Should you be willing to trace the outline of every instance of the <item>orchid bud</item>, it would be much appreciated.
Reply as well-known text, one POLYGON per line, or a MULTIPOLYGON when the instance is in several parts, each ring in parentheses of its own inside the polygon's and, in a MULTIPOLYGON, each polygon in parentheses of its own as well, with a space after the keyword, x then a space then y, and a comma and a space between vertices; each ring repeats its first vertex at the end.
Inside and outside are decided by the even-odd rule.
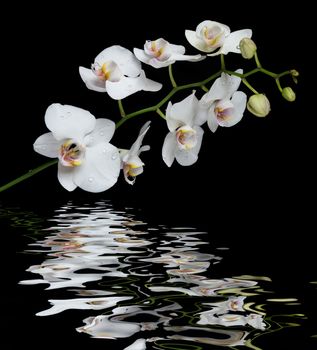
POLYGON ((247 104, 247 109, 253 114, 258 117, 263 117, 267 116, 270 111, 270 103, 267 97, 263 94, 255 94, 250 97, 247 104))
POLYGON ((299 72, 297 70, 293 69, 291 71, 291 75, 295 77, 298 77, 299 76, 299 72))
POLYGON ((292 88, 290 87, 284 87, 282 91, 282 95, 287 101, 291 102, 295 101, 296 97, 296 95, 292 88))
POLYGON ((243 58, 248 59, 254 58, 253 57, 257 49, 256 45, 252 39, 247 38, 243 38, 240 42, 239 45, 241 53, 243 58))

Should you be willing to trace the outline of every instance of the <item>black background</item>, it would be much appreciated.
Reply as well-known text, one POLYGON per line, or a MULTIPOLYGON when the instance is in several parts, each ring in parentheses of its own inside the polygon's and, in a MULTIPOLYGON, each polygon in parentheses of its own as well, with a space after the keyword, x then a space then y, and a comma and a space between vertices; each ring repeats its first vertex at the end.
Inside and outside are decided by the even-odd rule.
MULTIPOLYGON (((103 194, 89 194, 78 189, 70 194, 60 186, 53 167, 1 194, 1 202, 24 206, 28 204, 40 212, 45 210, 46 205, 56 206, 70 199, 92 201, 99 198, 117 201, 129 199, 142 209, 144 216, 150 220, 183 225, 201 225, 217 235, 218 244, 229 242, 234 246, 232 261, 239 257, 239 267, 244 266, 248 274, 255 273, 278 276, 280 287, 296 274, 295 290, 302 294, 302 284, 314 279, 316 262, 313 235, 316 229, 313 219, 315 199, 315 171, 314 122, 315 116, 313 78, 313 59, 310 46, 312 29, 310 18, 311 9, 303 5, 294 7, 286 5, 280 9, 267 2, 240 2, 233 5, 228 3, 200 2, 190 4, 161 2, 133 3, 85 2, 68 6, 47 3, 40 5, 26 4, 4 9, 3 16, 8 18, 8 25, 3 23, 2 34, 5 48, 2 52, 4 82, 1 149, 3 157, 0 178, 2 184, 45 162, 46 158, 35 153, 31 145, 38 136, 47 131, 44 121, 45 110, 52 103, 71 104, 88 110, 97 117, 106 117, 118 122, 120 118, 116 103, 106 95, 88 90, 78 74, 78 65, 89 67, 98 53, 108 46, 118 44, 132 50, 134 46, 141 48, 145 40, 163 37, 172 43, 185 45, 188 54, 198 53, 187 42, 184 36, 184 29, 195 29, 198 23, 206 19, 215 20, 229 25, 232 31, 245 28, 253 28, 253 38, 257 44, 260 60, 265 68, 277 72, 294 68, 300 72, 299 84, 295 87, 289 77, 281 82, 292 86, 297 94, 297 102, 289 103, 281 97, 272 78, 257 75, 250 80, 258 90, 266 93, 271 102, 272 111, 267 118, 257 118, 246 112, 241 122, 232 128, 219 128, 214 135, 206 128, 199 161, 191 167, 181 167, 175 162, 170 170, 161 160, 161 148, 167 129, 164 121, 155 114, 144 115, 128 122, 118 129, 112 143, 119 147, 129 147, 137 135, 140 127, 148 119, 152 119, 152 126, 145 140, 151 145, 151 151, 144 154, 145 173, 138 177, 134 186, 128 186, 121 177, 116 186, 103 194), (242 245, 250 247, 240 254, 239 250, 242 245), (257 262, 256 268, 250 263, 255 257, 257 262)), ((157 93, 141 92, 124 99, 125 111, 130 112, 154 104, 169 91, 167 69, 158 69, 143 65, 148 77, 164 83, 164 91, 157 93)), ((176 63, 175 78, 181 83, 200 80, 218 69, 218 58, 212 58, 200 63, 176 63)), ((231 69, 251 67, 251 63, 232 53, 226 58, 231 69)), ((173 102, 179 102, 187 93, 173 96, 173 102)))

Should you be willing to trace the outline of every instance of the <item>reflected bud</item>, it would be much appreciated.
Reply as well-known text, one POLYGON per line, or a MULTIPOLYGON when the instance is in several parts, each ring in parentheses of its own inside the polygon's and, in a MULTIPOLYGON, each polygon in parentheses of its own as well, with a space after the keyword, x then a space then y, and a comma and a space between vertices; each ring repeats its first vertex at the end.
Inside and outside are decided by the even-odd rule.
POLYGON ((267 116, 271 109, 270 107, 270 103, 267 97, 263 94, 255 94, 250 97, 247 104, 247 109, 253 114, 258 117, 263 117, 267 116))
POLYGON ((287 101, 291 102, 295 101, 296 97, 296 95, 292 88, 290 87, 284 87, 282 91, 282 95, 287 101))
POLYGON ((257 47, 253 40, 248 38, 244 38, 240 41, 239 46, 240 50, 243 58, 248 59, 254 58, 253 57, 257 49, 257 47))

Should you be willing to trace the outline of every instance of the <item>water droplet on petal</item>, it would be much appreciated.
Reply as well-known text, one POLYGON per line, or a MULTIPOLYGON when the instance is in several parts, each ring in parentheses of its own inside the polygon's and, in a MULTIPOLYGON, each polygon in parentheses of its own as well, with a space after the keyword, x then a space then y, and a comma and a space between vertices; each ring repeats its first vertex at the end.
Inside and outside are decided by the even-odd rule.
POLYGON ((101 135, 99 136, 104 136, 104 132, 102 131, 101 130, 99 134, 101 135))
POLYGON ((103 149, 102 153, 106 154, 107 153, 107 149, 105 149, 107 148, 103 149))
POLYGON ((112 161, 113 160, 117 159, 118 155, 118 153, 116 152, 114 152, 111 157, 112 161))
POLYGON ((93 181, 93 177, 89 177, 88 180, 91 184, 93 181))

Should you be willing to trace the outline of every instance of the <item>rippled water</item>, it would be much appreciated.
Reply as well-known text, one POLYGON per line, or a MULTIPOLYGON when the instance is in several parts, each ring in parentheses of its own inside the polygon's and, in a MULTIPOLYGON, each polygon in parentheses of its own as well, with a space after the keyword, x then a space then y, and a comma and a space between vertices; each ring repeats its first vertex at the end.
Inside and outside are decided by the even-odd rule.
MULTIPOLYGON (((42 309, 35 309, 34 313, 45 323, 48 317, 76 310, 76 331, 80 337, 88 337, 102 339, 107 349, 191 349, 242 348, 263 349, 264 339, 269 339, 268 343, 281 342, 283 338, 269 337, 274 333, 306 325, 307 315, 302 311, 301 300, 290 295, 279 296, 274 290, 270 276, 232 275, 228 274, 217 279, 213 275, 214 266, 230 255, 230 246, 211 246, 209 234, 194 227, 171 227, 146 223, 130 209, 120 211, 114 210, 110 202, 98 202, 91 205, 78 206, 70 204, 60 207, 45 224, 38 221, 23 228, 37 231, 33 241, 24 247, 25 253, 34 254, 35 263, 27 268, 27 277, 18 283, 28 289, 37 285, 43 285, 41 293, 48 299, 42 309)), ((60 322, 56 319, 56 329, 60 322)), ((95 340, 91 339, 91 347, 95 340)))

